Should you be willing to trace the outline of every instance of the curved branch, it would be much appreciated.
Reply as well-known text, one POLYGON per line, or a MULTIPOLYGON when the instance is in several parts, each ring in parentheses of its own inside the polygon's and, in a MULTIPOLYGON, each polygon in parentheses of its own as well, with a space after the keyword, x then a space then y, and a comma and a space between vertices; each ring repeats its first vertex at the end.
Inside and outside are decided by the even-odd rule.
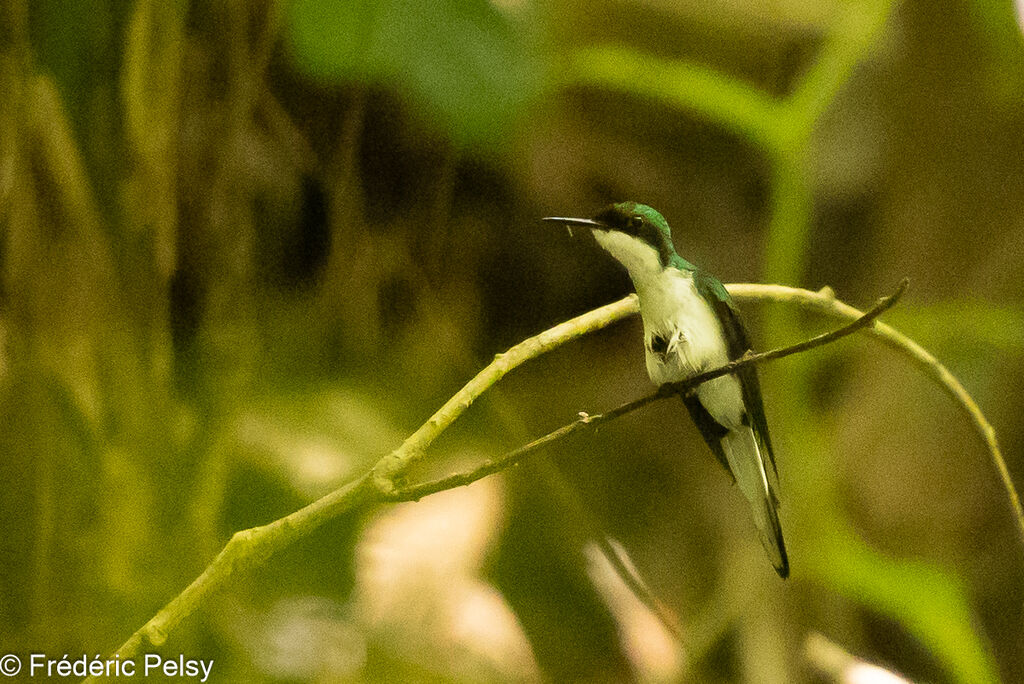
MULTIPOLYGON (((436 491, 468 483, 449 478, 442 488, 440 481, 402 489, 395 484, 412 463, 421 458, 428 446, 481 395, 512 369, 571 340, 607 326, 639 311, 635 294, 554 327, 498 355, 396 450, 381 459, 368 473, 287 516, 263 526, 237 532, 199 577, 140 628, 115 653, 123 659, 138 655, 148 644, 161 645, 173 629, 195 612, 209 596, 245 570, 260 566, 271 556, 345 512, 383 502, 417 498, 436 491)), ((997 444, 993 430, 973 400, 955 378, 927 351, 889 326, 873 321, 903 291, 904 283, 892 297, 865 314, 836 299, 830 290, 815 292, 776 285, 736 284, 726 287, 737 300, 786 302, 837 317, 855 321, 854 329, 860 328, 911 358, 958 401, 970 417, 989 450, 1004 482, 1024 540, 1024 513, 997 444)), ((581 419, 506 455, 508 460, 486 464, 473 472, 460 476, 476 479, 510 466, 526 449, 534 450, 588 424, 610 419, 668 395, 684 390, 690 383, 682 383, 608 412, 603 417, 581 414, 581 419)), ((692 384, 735 371, 739 366, 802 351, 836 339, 835 331, 788 348, 759 355, 748 355, 727 366, 693 378, 692 384)))

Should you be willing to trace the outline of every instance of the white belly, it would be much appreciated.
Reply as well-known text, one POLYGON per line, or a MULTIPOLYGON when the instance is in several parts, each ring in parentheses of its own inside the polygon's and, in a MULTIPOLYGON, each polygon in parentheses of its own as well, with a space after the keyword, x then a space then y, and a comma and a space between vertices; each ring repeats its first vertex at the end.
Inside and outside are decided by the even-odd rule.
MULTIPOLYGON (((637 283, 644 329, 647 370, 652 381, 657 385, 684 380, 700 372, 720 366, 729 360, 724 336, 719 321, 710 306, 698 293, 690 274, 670 269, 643 283, 637 283)), ((702 384, 696 391, 701 402, 716 421, 729 429, 741 426, 743 413, 742 393, 739 382, 734 376, 725 376, 702 384)))

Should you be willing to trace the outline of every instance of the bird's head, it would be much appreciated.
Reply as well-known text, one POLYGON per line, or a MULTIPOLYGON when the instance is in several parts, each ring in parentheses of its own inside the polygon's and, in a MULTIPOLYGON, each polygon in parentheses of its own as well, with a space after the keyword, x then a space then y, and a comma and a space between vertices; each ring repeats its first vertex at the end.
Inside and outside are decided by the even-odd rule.
POLYGON ((598 243, 628 269, 634 280, 659 272, 669 265, 676 253, 672 241, 670 227, 664 217, 652 207, 634 202, 622 202, 609 205, 590 218, 544 217, 544 221, 590 229, 598 243))

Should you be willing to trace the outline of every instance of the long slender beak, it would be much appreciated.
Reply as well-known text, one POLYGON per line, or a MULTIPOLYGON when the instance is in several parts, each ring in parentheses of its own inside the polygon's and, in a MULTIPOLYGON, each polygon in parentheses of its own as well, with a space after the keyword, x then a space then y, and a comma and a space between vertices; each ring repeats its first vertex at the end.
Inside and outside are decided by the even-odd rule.
POLYGON ((571 227, 575 226, 593 229, 602 229, 606 230, 609 228, 604 224, 592 219, 582 218, 560 217, 545 217, 540 220, 560 224, 571 227))

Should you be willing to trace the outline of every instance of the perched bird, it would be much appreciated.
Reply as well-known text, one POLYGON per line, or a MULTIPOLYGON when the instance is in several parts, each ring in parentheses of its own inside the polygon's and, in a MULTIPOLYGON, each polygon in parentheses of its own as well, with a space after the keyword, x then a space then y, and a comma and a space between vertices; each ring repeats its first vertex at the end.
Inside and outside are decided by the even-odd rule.
MULTIPOLYGON (((626 201, 608 206, 591 218, 548 217, 542 220, 590 229, 599 245, 626 267, 638 295, 643 324, 647 372, 655 385, 678 382, 742 356, 749 348, 746 333, 728 292, 719 280, 680 257, 675 251, 668 223, 660 213, 647 205, 626 201)), ((734 478, 752 508, 754 521, 763 545, 780 577, 788 577, 789 567, 777 510, 778 478, 756 369, 750 364, 731 374, 707 381, 682 398, 700 432, 718 460, 734 478)))

